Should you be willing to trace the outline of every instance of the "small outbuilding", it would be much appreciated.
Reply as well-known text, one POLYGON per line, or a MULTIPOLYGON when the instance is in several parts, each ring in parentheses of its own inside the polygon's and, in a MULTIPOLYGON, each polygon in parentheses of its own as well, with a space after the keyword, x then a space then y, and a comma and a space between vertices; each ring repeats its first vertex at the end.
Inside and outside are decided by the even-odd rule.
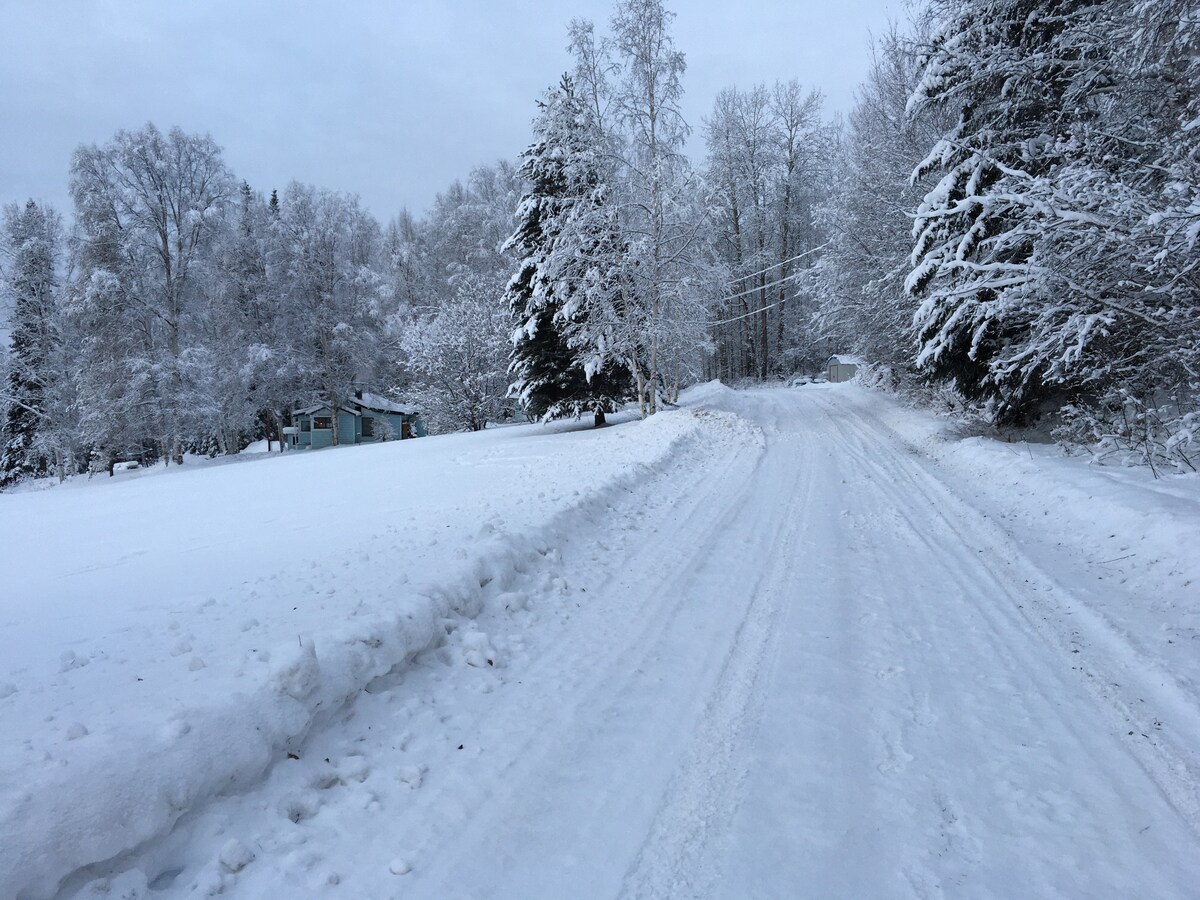
MULTIPOLYGON (((338 410, 338 445, 371 443, 425 436, 426 430, 418 410, 414 407, 398 403, 381 396, 359 391, 338 410)), ((329 404, 318 404, 292 411, 293 427, 284 430, 290 447, 317 449, 333 445, 333 412, 329 404)))
POLYGON ((858 368, 863 362, 857 357, 842 355, 835 355, 830 357, 827 363, 827 378, 829 382, 838 383, 852 380, 855 376, 858 368))

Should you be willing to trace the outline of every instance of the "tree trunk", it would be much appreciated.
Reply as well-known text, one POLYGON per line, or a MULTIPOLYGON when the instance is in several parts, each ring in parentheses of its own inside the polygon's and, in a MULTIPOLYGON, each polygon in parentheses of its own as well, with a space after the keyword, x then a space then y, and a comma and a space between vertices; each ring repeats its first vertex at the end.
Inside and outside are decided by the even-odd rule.
POLYGON ((600 427, 606 424, 606 419, 604 411, 596 411, 594 414, 594 427, 600 427))
POLYGON ((647 410, 645 388, 645 381, 638 357, 636 351, 632 357, 632 369, 635 375, 636 387, 639 405, 640 418, 645 419, 647 416, 647 410))

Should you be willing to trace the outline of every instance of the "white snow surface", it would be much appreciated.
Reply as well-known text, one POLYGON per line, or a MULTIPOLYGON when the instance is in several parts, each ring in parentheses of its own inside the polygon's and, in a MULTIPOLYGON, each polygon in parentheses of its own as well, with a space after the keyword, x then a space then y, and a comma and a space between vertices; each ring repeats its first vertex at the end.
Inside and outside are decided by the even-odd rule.
POLYGON ((606 428, 515 426, 467 435, 260 457, 247 463, 128 475, 63 489, 0 495, 6 586, 0 609, 0 898, 99 897, 825 897, 1195 896, 1200 874, 1200 480, 1094 468, 1049 449, 962 437, 951 424, 850 384, 734 392, 713 384, 690 391, 683 409, 606 428))

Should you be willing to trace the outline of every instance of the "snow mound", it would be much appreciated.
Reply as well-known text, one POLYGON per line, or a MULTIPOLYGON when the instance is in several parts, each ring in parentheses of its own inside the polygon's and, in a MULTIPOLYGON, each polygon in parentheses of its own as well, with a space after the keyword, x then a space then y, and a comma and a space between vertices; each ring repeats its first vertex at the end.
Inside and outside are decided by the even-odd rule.
MULTIPOLYGON (((0 688, 6 735, 0 735, 0 882, 7 898, 48 897, 114 859, 169 833, 181 816, 213 799, 251 787, 369 685, 449 640, 467 667, 503 666, 503 657, 489 636, 468 624, 447 637, 446 621, 473 620, 487 605, 520 614, 530 601, 516 586, 562 535, 602 515, 613 499, 667 466, 685 443, 743 439, 732 425, 718 436, 708 418, 683 410, 605 429, 554 434, 530 427, 262 461, 69 492, 26 493, 0 498, 0 530, 18 536, 11 550, 32 562, 17 595, 45 603, 44 621, 31 608, 0 604, 5 619, 25 615, 29 635, 0 688), (56 535, 52 546, 80 546, 79 570, 105 572, 94 584, 104 608, 79 622, 79 636, 61 624, 78 598, 35 565, 44 531, 56 535), (278 524, 265 530, 250 516, 220 518, 218 508, 236 499, 249 510, 269 510, 278 496, 310 496, 316 483, 330 524, 306 532, 293 524, 281 541, 278 524), (136 523, 137 534, 104 539, 97 520, 136 523), (177 509, 189 509, 204 528, 178 522, 177 509), (180 596, 180 584, 192 585, 194 594, 180 596)), ((255 859, 252 850, 231 838, 211 875, 216 889, 255 859)), ((319 786, 289 798, 286 814, 298 822, 314 815, 321 804, 319 786)), ((348 757, 332 776, 344 782, 364 781, 370 773, 348 757)), ((394 775, 416 789, 423 774, 417 768, 394 775)))

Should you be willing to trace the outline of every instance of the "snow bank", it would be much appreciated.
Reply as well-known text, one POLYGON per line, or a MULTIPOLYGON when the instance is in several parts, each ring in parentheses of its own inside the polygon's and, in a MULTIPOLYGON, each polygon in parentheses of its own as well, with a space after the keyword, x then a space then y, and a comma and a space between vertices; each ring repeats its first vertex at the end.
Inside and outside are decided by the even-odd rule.
MULTIPOLYGON (((0 631, 10 652, 0 666, 0 886, 17 899, 52 896, 64 881, 170 830, 179 817, 212 797, 244 789, 371 682, 443 639, 449 617, 478 615, 486 587, 505 589, 563 534, 602 514, 615 492, 627 491, 670 461, 683 444, 714 433, 691 411, 683 410, 604 429, 513 427, 480 434, 294 454, 279 459, 83 489, 0 496, 0 520, 12 590, 0 604, 0 631)), ((470 647, 486 665, 490 648, 470 647)))

